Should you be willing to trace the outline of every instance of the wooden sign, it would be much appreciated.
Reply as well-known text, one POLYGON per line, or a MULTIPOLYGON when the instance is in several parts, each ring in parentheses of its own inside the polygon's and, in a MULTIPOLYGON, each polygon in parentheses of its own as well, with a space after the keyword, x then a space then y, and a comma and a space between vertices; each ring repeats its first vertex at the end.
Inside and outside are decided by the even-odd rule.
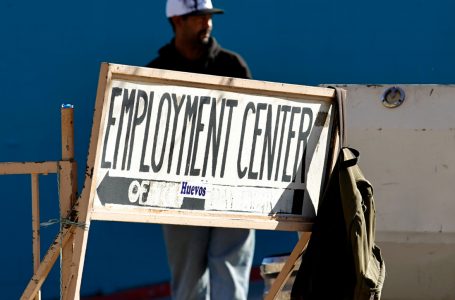
POLYGON ((92 140, 90 149, 96 149, 89 205, 90 219, 121 221, 267 229, 304 230, 315 215, 330 148, 333 104, 333 89, 283 84, 109 64, 104 64, 100 84, 96 106, 102 108, 101 113, 95 114, 94 126, 98 128, 98 140, 92 140))

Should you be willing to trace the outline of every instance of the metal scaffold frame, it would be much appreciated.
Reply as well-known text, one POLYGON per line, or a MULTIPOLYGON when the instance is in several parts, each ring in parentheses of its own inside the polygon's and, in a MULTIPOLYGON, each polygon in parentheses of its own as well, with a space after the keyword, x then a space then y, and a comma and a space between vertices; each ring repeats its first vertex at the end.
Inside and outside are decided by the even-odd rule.
POLYGON ((65 289, 65 283, 69 282, 71 275, 71 262, 73 253, 73 249, 72 245, 74 240, 71 234, 68 234, 72 224, 77 220, 72 213, 72 209, 76 201, 77 189, 77 165, 74 159, 74 113, 72 107, 62 106, 61 112, 62 160, 58 161, 30 162, 10 162, 0 163, 0 175, 31 175, 32 220, 33 276, 22 296, 21 299, 32 299, 39 300, 41 297, 40 289, 44 281, 61 252, 62 266, 61 273, 62 293, 65 289), (59 179, 58 182, 60 213, 60 218, 61 230, 41 262, 40 231, 40 210, 39 175, 57 174, 59 179))

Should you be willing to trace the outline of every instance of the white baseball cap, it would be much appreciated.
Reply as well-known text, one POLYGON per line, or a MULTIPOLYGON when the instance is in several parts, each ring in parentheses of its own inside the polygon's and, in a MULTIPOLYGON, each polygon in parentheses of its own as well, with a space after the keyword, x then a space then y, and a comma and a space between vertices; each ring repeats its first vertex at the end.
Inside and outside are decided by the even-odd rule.
POLYGON ((191 15, 217 14, 221 14, 225 12, 219 8, 214 8, 211 0, 167 0, 166 11, 166 16, 169 18, 174 16, 191 15))

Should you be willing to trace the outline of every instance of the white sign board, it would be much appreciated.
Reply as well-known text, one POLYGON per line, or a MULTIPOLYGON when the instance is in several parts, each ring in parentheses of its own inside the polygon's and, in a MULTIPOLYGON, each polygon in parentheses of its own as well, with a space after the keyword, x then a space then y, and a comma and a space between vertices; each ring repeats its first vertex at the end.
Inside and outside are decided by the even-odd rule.
POLYGON ((316 88, 159 70, 115 65, 109 65, 108 79, 103 89, 103 100, 93 177, 92 218, 96 219, 217 226, 263 228, 252 224, 259 220, 308 220, 315 216, 331 142, 333 99, 330 89, 316 88), (244 222, 233 222, 241 218, 244 222))

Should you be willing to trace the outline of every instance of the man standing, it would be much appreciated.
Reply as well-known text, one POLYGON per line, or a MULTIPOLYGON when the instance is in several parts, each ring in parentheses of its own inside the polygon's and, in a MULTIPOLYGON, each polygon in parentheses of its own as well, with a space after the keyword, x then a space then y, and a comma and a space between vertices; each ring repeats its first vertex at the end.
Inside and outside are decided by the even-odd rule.
MULTIPOLYGON (((222 300, 247 299, 250 272, 254 250, 254 230, 172 225, 164 225, 163 229, 172 277, 172 293, 174 298, 180 300, 205 299, 222 300)), ((149 63, 147 67, 232 77, 243 78, 251 78, 249 68, 243 59, 236 53, 223 49, 211 35, 212 27, 212 15, 224 13, 221 9, 213 8, 211 0, 167 0, 166 14, 170 21, 174 32, 174 37, 171 42, 160 49, 158 57, 149 63)))

